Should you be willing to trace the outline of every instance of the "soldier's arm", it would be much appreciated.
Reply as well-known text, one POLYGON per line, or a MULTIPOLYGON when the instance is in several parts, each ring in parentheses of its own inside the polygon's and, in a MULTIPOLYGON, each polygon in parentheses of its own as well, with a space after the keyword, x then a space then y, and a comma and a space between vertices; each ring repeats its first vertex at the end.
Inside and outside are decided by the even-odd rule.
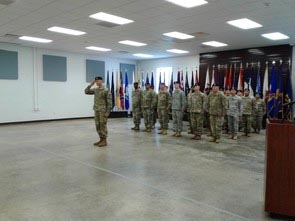
POLYGON ((167 110, 170 110, 172 101, 172 98, 169 92, 167 92, 168 102, 168 106, 167 110))
POLYGON ((90 88, 94 85, 95 81, 92 81, 90 85, 89 85, 85 88, 84 93, 88 95, 91 95, 95 93, 95 90, 90 88))
POLYGON ((182 110, 183 112, 186 108, 187 110, 188 102, 187 104, 187 99, 185 94, 183 91, 182 96, 182 110))
POLYGON ((209 108, 208 96, 204 95, 201 97, 203 98, 202 111, 202 112, 206 112, 209 108))
POLYGON ((106 104, 107 104, 105 116, 108 117, 111 111, 112 107, 112 96, 110 92, 108 90, 106 93, 106 97, 107 101, 106 104))
POLYGON ((224 95, 220 95, 222 96, 222 115, 225 115, 228 108, 227 107, 227 101, 225 96, 224 95))

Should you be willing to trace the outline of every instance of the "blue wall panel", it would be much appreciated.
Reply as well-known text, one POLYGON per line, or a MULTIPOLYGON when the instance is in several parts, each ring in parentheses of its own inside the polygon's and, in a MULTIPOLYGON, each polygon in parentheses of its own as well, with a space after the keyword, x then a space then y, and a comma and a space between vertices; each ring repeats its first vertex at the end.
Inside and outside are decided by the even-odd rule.
POLYGON ((12 51, 0 50, 0 79, 18 79, 18 52, 12 51))
POLYGON ((91 60, 87 59, 86 62, 86 82, 91 82, 93 81, 95 77, 99 76, 102 77, 104 82, 106 81, 105 76, 105 62, 103 61, 95 60, 91 60))
POLYGON ((66 57, 47 55, 43 55, 43 80, 46 81, 66 81, 67 79, 67 59, 66 57))

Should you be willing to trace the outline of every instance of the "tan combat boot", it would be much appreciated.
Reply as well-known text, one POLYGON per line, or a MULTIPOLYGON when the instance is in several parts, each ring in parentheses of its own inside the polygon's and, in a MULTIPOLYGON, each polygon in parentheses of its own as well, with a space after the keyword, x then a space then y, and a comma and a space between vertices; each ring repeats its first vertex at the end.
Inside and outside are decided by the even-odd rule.
POLYGON ((102 147, 107 146, 107 142, 106 139, 102 139, 102 141, 97 145, 100 147, 102 147))
POLYGON ((181 137, 181 133, 179 132, 178 131, 175 135, 175 137, 181 137))
POLYGON ((167 130, 165 129, 163 129, 161 134, 163 135, 167 135, 167 130))
POLYGON ((98 146, 102 141, 101 137, 99 141, 94 143, 93 145, 96 146, 98 146))

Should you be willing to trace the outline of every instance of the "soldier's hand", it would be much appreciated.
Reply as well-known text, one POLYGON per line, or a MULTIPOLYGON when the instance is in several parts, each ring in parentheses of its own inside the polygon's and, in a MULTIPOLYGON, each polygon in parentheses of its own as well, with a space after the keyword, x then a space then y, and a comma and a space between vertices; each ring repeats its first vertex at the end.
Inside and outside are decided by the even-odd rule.
POLYGON ((93 80, 90 85, 91 86, 93 86, 95 84, 95 80, 93 80))
POLYGON ((107 113, 106 112, 104 116, 107 118, 108 118, 109 114, 107 113))

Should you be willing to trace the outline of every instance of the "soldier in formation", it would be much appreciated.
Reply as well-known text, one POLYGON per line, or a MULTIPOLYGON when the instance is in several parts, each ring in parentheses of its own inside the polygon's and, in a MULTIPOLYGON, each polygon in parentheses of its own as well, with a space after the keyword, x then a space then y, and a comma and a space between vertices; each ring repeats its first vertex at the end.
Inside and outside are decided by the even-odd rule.
POLYGON ((263 115, 265 114, 266 110, 265 101, 260 98, 260 94, 258 92, 255 96, 254 103, 254 109, 253 120, 253 124, 254 132, 258 134, 260 133, 262 122, 263 115))
POLYGON ((253 98, 249 96, 249 89, 245 89, 244 91, 244 95, 242 98, 242 102, 243 108, 242 115, 244 131, 243 137, 244 136, 250 137, 252 121, 252 116, 254 112, 254 100, 253 98))
POLYGON ((145 84, 145 89, 142 93, 141 108, 143 116, 146 129, 146 132, 150 133, 153 125, 153 112, 156 105, 156 95, 155 93, 151 88, 150 82, 145 84))
POLYGON ((228 102, 227 118, 228 118, 229 137, 229 139, 232 139, 237 140, 238 127, 239 121, 239 116, 241 115, 242 111, 242 100, 238 95, 237 97, 235 88, 232 88, 230 91, 230 95, 227 100, 228 102))
POLYGON ((167 135, 167 132, 169 120, 169 111, 171 107, 171 97, 170 93, 166 90, 165 89, 165 85, 164 83, 160 83, 160 90, 158 94, 158 102, 157 107, 159 122, 161 126, 161 130, 162 129, 158 134, 167 135))
POLYGON ((141 109, 142 92, 140 88, 138 82, 135 82, 134 85, 134 89, 132 93, 132 110, 134 126, 134 127, 130 129, 137 131, 141 130, 140 129, 141 117, 142 114, 141 109))

